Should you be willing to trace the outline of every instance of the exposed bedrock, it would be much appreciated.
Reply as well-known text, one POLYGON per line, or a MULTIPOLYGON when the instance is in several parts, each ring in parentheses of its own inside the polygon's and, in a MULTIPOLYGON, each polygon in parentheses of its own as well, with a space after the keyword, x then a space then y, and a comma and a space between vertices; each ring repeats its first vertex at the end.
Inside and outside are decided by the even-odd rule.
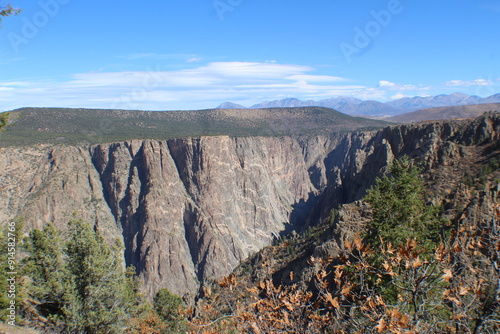
POLYGON ((299 229, 326 216, 333 206, 359 200, 378 175, 384 172, 393 158, 408 155, 421 163, 426 170, 452 163, 454 156, 464 154, 463 147, 499 140, 497 114, 472 121, 441 122, 394 126, 378 131, 295 138, 285 137, 256 137, 234 138, 223 136, 165 140, 141 140, 81 147, 44 145, 0 149, 0 220, 5 221, 20 216, 24 218, 26 229, 41 228, 45 223, 52 222, 62 230, 74 214, 92 223, 110 240, 120 238, 125 246, 125 262, 136 267, 148 295, 152 296, 159 288, 166 287, 179 294, 195 293, 200 282, 227 275, 246 257, 271 243, 273 239, 293 229, 299 229))

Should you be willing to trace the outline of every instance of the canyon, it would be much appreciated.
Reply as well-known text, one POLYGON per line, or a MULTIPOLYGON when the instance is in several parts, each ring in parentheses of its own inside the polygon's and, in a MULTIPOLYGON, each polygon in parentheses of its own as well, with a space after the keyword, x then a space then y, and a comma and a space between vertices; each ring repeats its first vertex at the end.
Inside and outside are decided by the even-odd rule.
MULTIPOLYGON (((161 140, 143 139, 94 144, 63 144, 45 143, 28 146, 0 147, 0 221, 5 222, 22 217, 25 233, 52 221, 62 231, 73 216, 93 224, 111 242, 117 239, 124 244, 124 263, 135 267, 146 294, 151 297, 161 288, 167 288, 178 294, 193 297, 203 282, 218 279, 232 272, 241 262, 282 236, 294 231, 301 231, 327 218, 332 208, 361 199, 376 178, 386 171, 392 160, 406 155, 413 159, 427 172, 442 168, 452 167, 482 145, 499 143, 499 113, 487 113, 477 119, 433 122, 390 126, 379 130, 293 136, 230 136, 224 135, 177 138, 161 140)), ((497 203, 500 189, 498 183, 490 182, 486 188, 489 203, 497 203)))

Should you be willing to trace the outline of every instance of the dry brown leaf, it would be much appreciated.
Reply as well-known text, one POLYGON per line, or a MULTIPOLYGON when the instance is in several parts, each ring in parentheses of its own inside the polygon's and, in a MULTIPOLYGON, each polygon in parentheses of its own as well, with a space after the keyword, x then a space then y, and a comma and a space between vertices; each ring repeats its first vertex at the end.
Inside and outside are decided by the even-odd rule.
POLYGON ((455 297, 448 297, 447 299, 451 301, 457 305, 461 305, 462 304, 460 300, 455 297))
POLYGON ((374 327, 377 331, 378 333, 382 333, 387 327, 385 323, 385 319, 383 318, 382 318, 378 321, 378 325, 374 327))
POLYGON ((370 308, 373 309, 377 306, 372 297, 370 297, 367 299, 367 303, 370 308))
POLYGON ((352 251, 352 244, 349 240, 345 240, 345 244, 346 248, 350 251, 352 251))
POLYGON ((451 270, 450 269, 447 269, 443 270, 444 274, 442 275, 442 279, 448 281, 446 282, 450 282, 451 278, 453 278, 453 275, 451 270))
POLYGON ((285 306, 289 311, 293 311, 294 310, 293 305, 289 302, 285 300, 282 301, 285 306))
POLYGON ((390 265, 387 261, 384 261, 383 266, 386 271, 390 271, 392 269, 390 265))
POLYGON ((338 309, 340 308, 340 304, 338 300, 338 297, 333 298, 333 297, 329 291, 325 296, 326 300, 335 308, 338 309))
POLYGON ((259 328, 255 322, 252 322, 251 325, 251 327, 255 334, 261 334, 261 332, 259 328))
POLYGON ((345 284, 347 285, 341 290, 341 294, 344 295, 348 295, 352 289, 353 287, 353 286, 349 284, 345 284))
POLYGON ((386 304, 383 299, 382 297, 377 295, 376 298, 376 302, 380 305, 386 306, 386 304))
POLYGON ((391 309, 393 310, 388 310, 386 313, 393 319, 400 319, 402 314, 401 313, 398 309, 391 309))
POLYGON ((409 317, 407 316, 409 315, 403 314, 402 314, 399 319, 399 324, 404 325, 402 326, 407 326, 410 321, 409 317))
POLYGON ((359 234, 356 234, 354 238, 354 242, 357 249, 358 250, 363 250, 363 241, 359 234))
POLYGON ((468 287, 462 286, 459 289, 459 295, 461 296, 466 295, 469 291, 470 289, 468 287))
POLYGON ((247 288, 247 291, 251 293, 257 293, 259 292, 258 288, 254 287, 252 288, 247 288))
POLYGON ((387 243, 387 247, 385 251, 386 252, 389 254, 394 254, 396 251, 396 249, 394 249, 392 244, 390 241, 387 243))
POLYGON ((444 260, 446 255, 445 248, 444 244, 442 243, 441 243, 436 250, 435 255, 436 260, 438 261, 442 261, 444 260))
POLYGON ((412 266, 413 268, 417 268, 423 265, 423 264, 419 257, 417 255, 417 258, 412 261, 412 266))

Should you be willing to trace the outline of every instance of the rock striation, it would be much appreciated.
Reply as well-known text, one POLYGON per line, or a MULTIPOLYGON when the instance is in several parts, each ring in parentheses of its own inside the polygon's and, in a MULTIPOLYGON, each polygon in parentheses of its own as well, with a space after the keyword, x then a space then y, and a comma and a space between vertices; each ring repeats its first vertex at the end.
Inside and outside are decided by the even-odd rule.
POLYGON ((125 264, 134 265, 148 295, 152 296, 163 286, 176 293, 194 295, 202 282, 229 274, 242 261, 290 230, 299 230, 327 216, 332 207, 360 199, 367 189, 395 157, 407 155, 419 161, 426 170, 453 164, 453 157, 466 155, 464 147, 484 143, 499 141, 499 114, 488 114, 472 121, 435 122, 389 127, 379 131, 296 137, 238 137, 218 136, 164 140, 135 140, 106 144, 79 146, 49 145, 0 148, 0 222, 23 216, 26 230, 38 228, 51 221, 62 230, 74 214, 93 224, 110 240, 119 239, 125 244, 125 264))

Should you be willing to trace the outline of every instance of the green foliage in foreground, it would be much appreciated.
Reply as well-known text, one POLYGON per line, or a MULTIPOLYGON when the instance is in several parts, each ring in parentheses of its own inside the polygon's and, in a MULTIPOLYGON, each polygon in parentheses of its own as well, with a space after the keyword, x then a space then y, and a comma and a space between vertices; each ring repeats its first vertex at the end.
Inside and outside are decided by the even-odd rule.
POLYGON ((184 307, 184 303, 182 298, 172 293, 167 289, 160 289, 154 299, 153 304, 155 311, 167 326, 168 330, 164 331, 164 333, 179 333, 187 331, 187 324, 186 322, 180 313, 180 310, 184 307))
MULTIPOLYGON (((44 325, 47 330, 63 333, 107 334, 122 333, 132 334, 145 333, 177 333, 186 329, 187 324, 180 314, 184 306, 183 299, 162 288, 154 299, 154 307, 139 293, 133 267, 125 268, 123 264, 123 245, 118 241, 112 245, 104 239, 100 232, 95 230, 91 225, 78 219, 73 219, 68 223, 67 231, 61 232, 53 224, 48 224, 41 230, 33 230, 26 239, 24 248, 29 255, 24 259, 22 267, 24 278, 27 282, 24 288, 29 295, 24 301, 24 309, 30 309, 25 320, 31 321, 35 313, 35 320, 40 326, 40 319, 44 319, 44 325)), ((0 299, 0 303, 5 304, 6 300, 0 299)))
POLYGON ((128 319, 136 307, 133 290, 122 262, 122 246, 118 243, 110 245, 105 241, 100 233, 96 231, 89 225, 80 220, 75 219, 70 221, 68 225, 68 235, 64 237, 67 241, 63 243, 61 233, 51 224, 45 226, 43 230, 33 230, 29 236, 27 249, 31 254, 25 259, 26 273, 31 279, 29 289, 30 297, 36 301, 38 311, 52 322, 54 326, 66 333, 121 333, 128 319))
POLYGON ((438 207, 426 204, 424 183, 420 176, 421 170, 407 157, 394 161, 390 168, 390 174, 377 178, 375 186, 369 190, 365 199, 371 206, 373 210, 373 217, 365 240, 372 245, 379 246, 381 241, 389 242, 395 247, 399 247, 409 239, 416 239, 418 244, 425 249, 430 249, 439 243, 444 222, 440 217, 440 211, 438 207))
POLYGON ((33 230, 29 237, 26 248, 31 254, 25 261, 25 270, 31 278, 30 291, 30 296, 39 302, 39 309, 43 315, 54 320, 58 317, 63 315, 63 310, 65 305, 64 300, 67 289, 67 281, 70 277, 70 273, 66 267, 66 262, 67 258, 63 251, 60 232, 50 223, 41 230, 33 230))

